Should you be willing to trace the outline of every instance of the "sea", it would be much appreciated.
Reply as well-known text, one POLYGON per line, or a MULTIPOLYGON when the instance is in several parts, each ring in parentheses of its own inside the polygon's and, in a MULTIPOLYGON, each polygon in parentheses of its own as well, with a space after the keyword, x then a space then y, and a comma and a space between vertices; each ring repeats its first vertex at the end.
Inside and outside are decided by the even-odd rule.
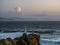
POLYGON ((14 38, 22 36, 23 33, 31 34, 32 33, 40 35, 40 41, 41 45, 60 45, 60 21, 0 21, 0 39, 5 39, 10 37, 10 38, 14 39, 14 38))

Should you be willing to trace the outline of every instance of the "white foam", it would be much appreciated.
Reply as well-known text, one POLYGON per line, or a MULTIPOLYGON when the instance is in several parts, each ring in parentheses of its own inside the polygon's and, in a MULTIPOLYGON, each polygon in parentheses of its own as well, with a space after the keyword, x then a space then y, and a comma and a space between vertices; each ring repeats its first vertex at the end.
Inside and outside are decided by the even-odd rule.
POLYGON ((21 35, 21 33, 0 33, 0 39, 1 39, 10 38, 8 37, 12 38, 12 39, 21 35))
POLYGON ((54 39, 42 39, 40 40, 49 41, 56 42, 60 42, 60 38, 54 38, 56 39, 52 38, 54 39))
MULTIPOLYGON (((14 38, 22 36, 23 33, 21 32, 16 32, 14 33, 0 33, 0 39, 5 39, 10 37, 10 38, 14 39, 14 38)), ((56 42, 60 42, 60 38, 59 38, 47 39, 41 38, 41 40, 48 41, 56 42)), ((28 32, 27 34, 29 34, 28 32)))
MULTIPOLYGON (((14 33, 0 33, 0 39, 5 39, 10 37, 10 38, 14 39, 14 38, 22 36, 23 33, 21 32, 16 32, 14 33)), ((27 34, 29 34, 28 32, 27 34)))

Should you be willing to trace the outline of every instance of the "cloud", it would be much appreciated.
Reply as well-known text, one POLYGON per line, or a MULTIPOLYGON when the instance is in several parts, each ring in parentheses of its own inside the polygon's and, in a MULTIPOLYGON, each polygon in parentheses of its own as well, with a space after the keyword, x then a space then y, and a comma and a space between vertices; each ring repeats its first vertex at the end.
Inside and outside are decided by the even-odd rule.
POLYGON ((23 14, 25 15, 20 15, 14 12, 0 12, 0 17, 9 17, 9 18, 13 17, 22 18, 22 19, 26 18, 30 20, 32 17, 33 20, 37 19, 35 20, 44 21, 60 21, 60 15, 56 15, 48 14, 50 15, 46 14, 41 14, 43 15, 39 14, 35 14, 37 13, 27 15, 23 14))

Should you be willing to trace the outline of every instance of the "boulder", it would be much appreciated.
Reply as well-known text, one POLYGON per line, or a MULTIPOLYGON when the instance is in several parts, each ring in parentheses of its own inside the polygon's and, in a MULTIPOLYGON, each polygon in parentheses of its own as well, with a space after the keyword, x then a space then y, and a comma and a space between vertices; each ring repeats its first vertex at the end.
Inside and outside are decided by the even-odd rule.
POLYGON ((25 40, 20 42, 24 42, 28 44, 26 45, 40 45, 39 40, 40 42, 40 35, 32 34, 27 35, 25 32, 20 38, 20 40, 25 40))
POLYGON ((17 37, 14 39, 9 38, 5 39, 1 39, 0 41, 0 45, 40 45, 39 41, 40 43, 40 35, 34 34, 28 34, 28 36, 25 32, 21 37, 17 37))

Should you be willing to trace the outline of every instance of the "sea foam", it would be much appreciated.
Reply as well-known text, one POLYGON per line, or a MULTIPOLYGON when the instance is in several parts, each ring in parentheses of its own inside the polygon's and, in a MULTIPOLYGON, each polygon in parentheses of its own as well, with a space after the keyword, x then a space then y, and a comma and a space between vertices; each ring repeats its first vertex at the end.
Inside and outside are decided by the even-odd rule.
MULTIPOLYGON (((14 38, 22 36, 22 34, 25 32, 14 32, 12 33, 0 33, 0 39, 5 39, 10 37, 10 38, 14 39, 14 38)), ((41 38, 41 40, 46 41, 58 42, 60 42, 60 38, 55 38, 49 39, 41 38)), ((26 33, 29 34, 31 33, 26 33)))

